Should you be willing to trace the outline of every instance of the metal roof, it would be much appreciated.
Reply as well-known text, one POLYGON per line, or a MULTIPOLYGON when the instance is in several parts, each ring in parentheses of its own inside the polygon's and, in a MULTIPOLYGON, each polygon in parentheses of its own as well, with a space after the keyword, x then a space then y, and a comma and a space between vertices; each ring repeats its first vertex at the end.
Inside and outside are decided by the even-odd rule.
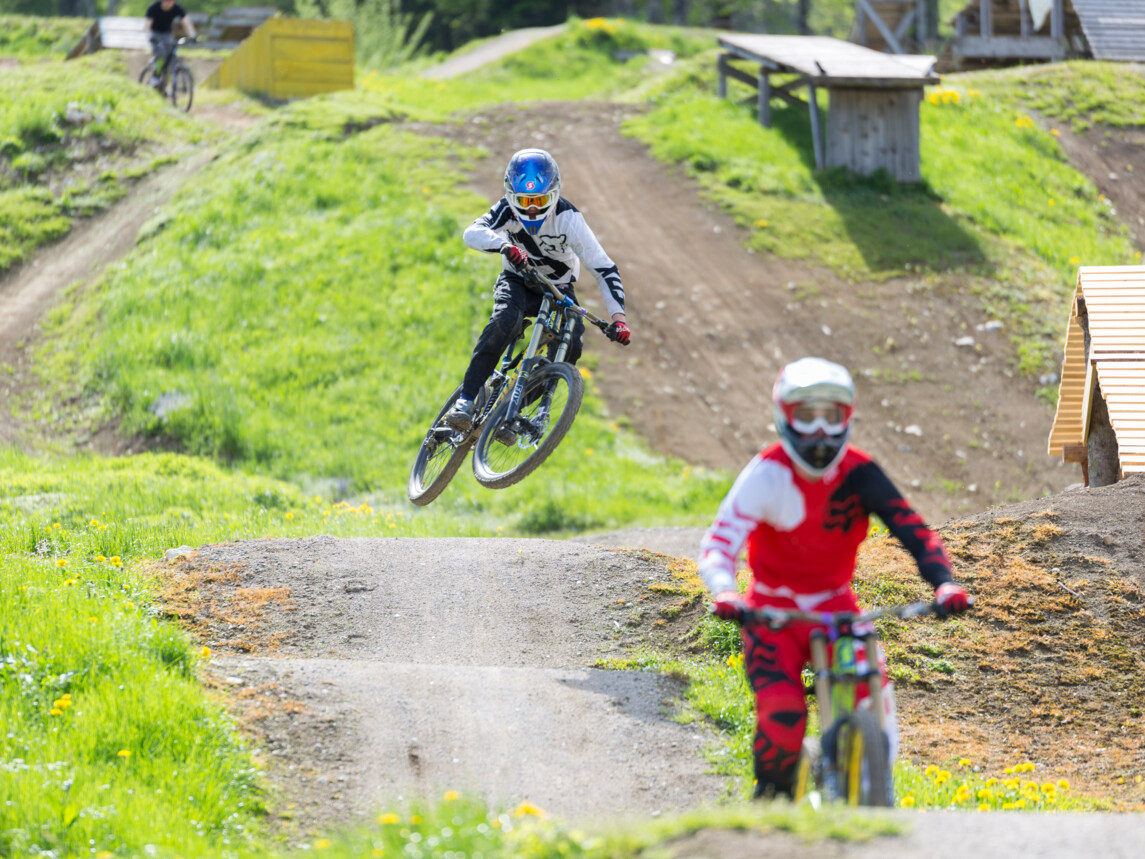
POLYGON ((1068 0, 1078 17, 1092 53, 1095 59, 1123 61, 1145 61, 1145 0, 1068 0))
POLYGON ((1057 410, 1048 445, 1049 454, 1063 454, 1063 445, 1085 443, 1088 437, 1091 400, 1095 382, 1099 383, 1116 437, 1122 473, 1145 472, 1145 266, 1126 267, 1080 267, 1068 328, 1057 410), (1083 331, 1078 315, 1080 307, 1086 308, 1090 338, 1090 357, 1086 363, 1083 331))

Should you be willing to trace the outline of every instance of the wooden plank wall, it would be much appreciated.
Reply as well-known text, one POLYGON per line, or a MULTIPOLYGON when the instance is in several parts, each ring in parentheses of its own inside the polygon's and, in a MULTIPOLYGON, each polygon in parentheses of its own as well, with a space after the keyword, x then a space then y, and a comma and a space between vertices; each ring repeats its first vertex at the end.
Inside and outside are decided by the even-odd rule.
POLYGON ((354 87, 354 64, 353 25, 348 22, 272 18, 257 28, 208 80, 205 85, 220 88, 231 88, 260 93, 279 99, 305 97, 354 87))
POLYGON ((1084 350, 1084 335, 1077 314, 1077 301, 1081 294, 1080 283, 1076 289, 1067 329, 1057 406, 1048 444, 1048 454, 1053 455, 1063 454, 1063 445, 1084 443, 1086 439, 1086 428, 1083 424, 1087 369, 1084 350))
POLYGON ((920 182, 919 106, 923 95, 923 89, 889 89, 885 90, 833 88, 830 92, 827 122, 826 166, 843 166, 866 176, 884 167, 898 182, 920 182))

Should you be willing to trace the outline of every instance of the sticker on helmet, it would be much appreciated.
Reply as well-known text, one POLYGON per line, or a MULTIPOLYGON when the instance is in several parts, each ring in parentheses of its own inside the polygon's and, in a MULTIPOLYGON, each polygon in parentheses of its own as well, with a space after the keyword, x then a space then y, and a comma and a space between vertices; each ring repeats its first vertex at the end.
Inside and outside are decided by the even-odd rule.
POLYGON ((530 180, 525 183, 526 190, 533 190, 537 186, 534 180, 530 180))

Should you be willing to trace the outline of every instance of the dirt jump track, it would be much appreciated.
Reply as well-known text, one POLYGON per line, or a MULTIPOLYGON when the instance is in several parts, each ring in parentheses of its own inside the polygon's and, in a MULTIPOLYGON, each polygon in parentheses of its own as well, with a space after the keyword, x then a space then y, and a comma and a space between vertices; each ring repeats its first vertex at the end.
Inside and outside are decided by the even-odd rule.
MULTIPOLYGON (((274 787, 272 808, 297 804, 290 833, 352 820, 398 798, 468 789, 507 804, 526 799, 568 819, 665 813, 721 800, 729 789, 701 754, 712 739, 701 725, 670 720, 680 689, 675 680, 654 674, 602 671, 593 664, 664 636, 637 597, 670 575, 666 560, 639 547, 690 557, 698 539, 695 529, 654 529, 561 542, 538 540, 266 540, 205 547, 163 566, 167 610, 215 652, 208 673, 261 743, 274 787)), ((815 352, 855 367, 862 403, 855 441, 874 453, 932 521, 979 512, 1006 497, 1036 498, 1079 479, 1043 454, 1052 413, 1035 399, 1035 381, 1014 376, 1007 339, 985 340, 973 356, 953 345, 957 332, 988 320, 969 296, 928 292, 905 280, 850 286, 823 268, 750 254, 734 221, 703 202, 694 184, 620 132, 633 107, 578 103, 510 106, 454 126, 417 129, 481 145, 492 154, 472 177, 473 187, 493 200, 507 154, 526 145, 548 147, 562 165, 565 195, 581 209, 624 275, 635 344, 624 353, 588 337, 600 360, 596 383, 614 413, 625 415, 654 448, 702 465, 736 470, 770 438, 768 396, 774 373, 786 361, 815 352), (873 349, 892 335, 909 342, 892 361, 922 381, 879 388, 861 372, 873 349), (988 444, 968 459, 949 440, 970 437, 976 427, 988 444), (954 493, 933 487, 936 474, 979 489, 954 493), (822 300, 793 302, 792 286, 816 286, 822 300)), ((811 846, 783 834, 699 832, 668 847, 678 857, 1139 856, 1145 821, 1133 815, 898 814, 909 824, 905 835, 860 845, 829 841, 811 846)), ((139 185, 129 198, 0 282, 0 360, 20 365, 36 320, 59 290, 127 251, 140 225, 182 180, 170 169, 139 185)), ((1140 529, 1143 501, 1108 514, 1140 529)), ((15 439, 18 427, 5 415, 0 438, 15 439)), ((591 302, 595 288, 584 280, 580 298, 591 302)))

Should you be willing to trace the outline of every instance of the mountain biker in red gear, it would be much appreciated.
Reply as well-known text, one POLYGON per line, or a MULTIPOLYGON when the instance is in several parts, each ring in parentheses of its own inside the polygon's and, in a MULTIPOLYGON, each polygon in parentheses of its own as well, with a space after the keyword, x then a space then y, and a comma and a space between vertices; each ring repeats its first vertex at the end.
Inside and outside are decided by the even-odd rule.
MULTIPOLYGON (((502 255, 503 268, 494 287, 494 304, 491 316, 476 344, 462 384, 462 392, 443 420, 456 429, 466 430, 471 425, 474 401, 509 345, 519 334, 524 318, 537 315, 543 294, 534 290, 519 272, 530 262, 575 301, 574 285, 582 262, 592 271, 599 285, 606 309, 613 321, 606 332, 610 338, 627 345, 631 337, 624 311, 624 293, 619 272, 575 206, 560 195, 560 171, 552 155, 542 149, 526 149, 516 152, 509 161, 504 177, 505 195, 465 230, 462 237, 468 248, 502 255)), ((583 321, 577 318, 566 361, 575 364, 582 352, 583 321)))
POLYGON ((174 0, 156 0, 146 9, 145 17, 149 39, 156 62, 155 70, 151 80, 151 86, 158 86, 163 78, 175 52, 175 39, 173 33, 173 27, 176 22, 182 21, 182 25, 191 39, 197 38, 195 27, 182 6, 174 0))
MULTIPOLYGON (((806 611, 859 611, 852 585, 858 548, 868 533, 870 515, 876 514, 915 559, 922 577, 936 589, 935 597, 942 615, 966 610, 970 600, 965 590, 953 582, 950 563, 941 539, 931 531, 869 455, 848 443, 855 398, 854 383, 845 367, 810 356, 786 365, 779 373, 772 392, 775 425, 781 439, 757 455, 738 476, 701 543, 699 570, 714 599, 714 613, 724 619, 739 619, 744 608, 772 607, 806 611), (737 589, 736 560, 745 545, 752 579, 745 595, 737 589)), ((801 672, 810 661, 810 623, 796 623, 779 630, 753 624, 742 629, 746 672, 756 698, 757 726, 753 750, 757 797, 791 793, 806 724, 807 710, 801 672)), ((891 761, 898 749, 893 692, 880 654, 891 761)))

